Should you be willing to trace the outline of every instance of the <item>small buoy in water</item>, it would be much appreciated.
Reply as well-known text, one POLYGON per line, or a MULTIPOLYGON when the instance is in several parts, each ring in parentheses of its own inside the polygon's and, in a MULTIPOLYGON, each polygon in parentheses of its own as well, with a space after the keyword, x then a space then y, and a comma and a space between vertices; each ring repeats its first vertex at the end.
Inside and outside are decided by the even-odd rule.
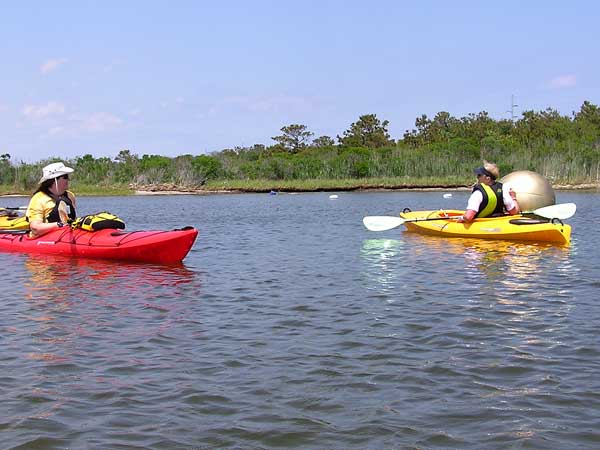
POLYGON ((337 199, 338 197, 338 195, 334 194, 333 194, 329 196, 329 199, 337 199))
POLYGON ((452 194, 450 193, 445 193, 447 194, 443 194, 443 198, 451 198, 452 196, 452 194))

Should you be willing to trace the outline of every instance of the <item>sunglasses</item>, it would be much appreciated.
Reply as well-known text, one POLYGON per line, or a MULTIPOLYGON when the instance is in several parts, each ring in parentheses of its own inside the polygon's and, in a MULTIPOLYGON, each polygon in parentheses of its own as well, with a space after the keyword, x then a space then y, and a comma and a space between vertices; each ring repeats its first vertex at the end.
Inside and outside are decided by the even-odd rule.
POLYGON ((69 180, 69 176, 70 175, 67 174, 63 175, 57 178, 62 179, 69 180))

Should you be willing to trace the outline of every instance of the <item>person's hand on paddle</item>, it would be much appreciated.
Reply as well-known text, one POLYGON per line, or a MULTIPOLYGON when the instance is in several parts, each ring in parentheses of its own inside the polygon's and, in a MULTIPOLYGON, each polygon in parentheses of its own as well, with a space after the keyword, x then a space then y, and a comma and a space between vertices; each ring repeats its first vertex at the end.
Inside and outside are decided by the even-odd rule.
POLYGON ((458 223, 467 223, 472 222, 475 217, 476 213, 477 212, 472 210, 468 209, 467 209, 462 216, 460 216, 457 220, 458 223))

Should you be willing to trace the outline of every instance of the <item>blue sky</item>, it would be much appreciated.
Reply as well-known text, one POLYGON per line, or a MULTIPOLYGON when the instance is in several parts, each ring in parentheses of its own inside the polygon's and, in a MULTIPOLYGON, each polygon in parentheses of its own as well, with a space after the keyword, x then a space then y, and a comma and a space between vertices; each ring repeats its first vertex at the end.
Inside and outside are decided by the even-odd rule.
POLYGON ((137 154, 179 155, 208 153, 237 146, 272 145, 281 127, 294 123, 304 124, 317 137, 342 135, 362 114, 375 114, 382 120, 388 120, 391 137, 399 139, 419 115, 447 111, 456 118, 486 110, 493 118, 509 118, 513 94, 517 117, 523 111, 553 108, 568 116, 586 100, 600 104, 600 70, 597 23, 600 13, 600 2, 588 1, 416 1, 226 1, 65 1, 39 2, 5 2, 0 17, 0 153, 10 153, 13 162, 33 162, 52 157, 70 158, 86 154, 113 157, 126 148, 137 154))

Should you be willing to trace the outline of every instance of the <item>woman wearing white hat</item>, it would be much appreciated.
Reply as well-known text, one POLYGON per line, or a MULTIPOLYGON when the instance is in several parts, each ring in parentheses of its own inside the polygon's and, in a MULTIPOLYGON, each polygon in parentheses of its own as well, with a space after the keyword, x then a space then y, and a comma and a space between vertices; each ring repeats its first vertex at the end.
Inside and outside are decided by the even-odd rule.
POLYGON ((69 174, 73 173, 74 169, 66 166, 61 162, 57 162, 48 165, 43 168, 43 174, 39 182, 40 184, 30 200, 26 215, 29 222, 32 236, 36 237, 44 234, 54 229, 60 228, 76 218, 75 203, 76 203, 74 194, 67 190, 69 182, 69 174))

